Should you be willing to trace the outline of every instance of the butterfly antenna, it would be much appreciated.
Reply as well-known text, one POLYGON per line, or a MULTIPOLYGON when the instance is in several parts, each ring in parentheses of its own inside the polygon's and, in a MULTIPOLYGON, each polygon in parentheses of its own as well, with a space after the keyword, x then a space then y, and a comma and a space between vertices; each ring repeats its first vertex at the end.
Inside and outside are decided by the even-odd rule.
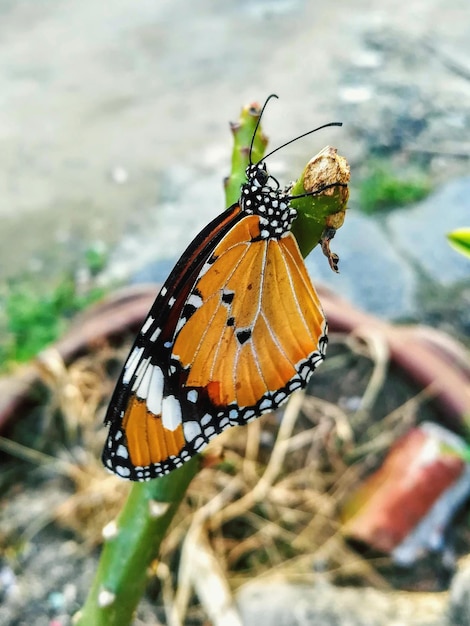
POLYGON ((272 95, 269 95, 264 103, 258 118, 252 138, 250 147, 249 156, 249 164, 252 165, 252 153, 254 142, 260 123, 262 117, 265 109, 269 101, 273 98, 279 99, 277 98, 279 97, 275 94, 270 94, 272 95))
MULTIPOLYGON (((342 126, 342 122, 331 122, 326 124, 325 124, 306 132, 287 142, 276 148, 263 157, 263 161, 264 160, 279 150, 300 139, 322 129, 329 127, 338 126, 342 126)), ((251 150, 250 152, 250 164, 251 162, 251 150)), ((264 106, 263 109, 264 111, 264 106)))
POLYGON ((288 196, 289 201, 301 198, 312 196, 319 195, 323 192, 329 189, 337 187, 347 187, 348 185, 347 183, 335 182, 336 183, 331 183, 323 185, 316 190, 292 196, 288 196))

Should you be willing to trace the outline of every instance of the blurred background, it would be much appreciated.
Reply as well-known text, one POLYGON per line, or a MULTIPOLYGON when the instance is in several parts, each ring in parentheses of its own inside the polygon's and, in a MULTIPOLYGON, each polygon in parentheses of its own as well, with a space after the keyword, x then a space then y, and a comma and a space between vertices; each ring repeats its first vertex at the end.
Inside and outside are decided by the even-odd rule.
POLYGON ((308 159, 326 144, 336 146, 352 165, 351 211, 334 244, 342 260, 340 277, 334 277, 317 251, 308 262, 313 275, 361 306, 384 317, 420 317, 423 306, 417 283, 416 264, 431 283, 446 286, 469 275, 467 261, 449 250, 443 234, 461 224, 468 213, 468 188, 459 184, 443 191, 436 204, 414 213, 401 212, 364 220, 364 212, 413 203, 468 174, 470 97, 469 8, 467 0, 429 0, 320 3, 290 0, 171 2, 116 0, 110 3, 47 1, 0 1, 0 279, 30 279, 36 286, 54 284, 63 272, 87 274, 90 264, 105 285, 131 280, 164 279, 169 268, 199 229, 224 208, 222 181, 229 168, 231 140, 227 122, 236 120, 241 106, 277 93, 281 99, 270 104, 263 124, 272 147, 324 122, 341 120, 345 126, 320 132, 276 154, 268 165, 283 184, 295 177, 308 159))
MULTIPOLYGON (((182 251, 204 225, 224 209, 223 179, 229 173, 232 139, 228 122, 237 120, 241 107, 276 93, 280 100, 270 102, 262 124, 271 149, 310 129, 334 120, 343 122, 343 128, 329 128, 293 144, 269 158, 269 169, 283 185, 297 177, 308 160, 329 143, 351 164, 351 196, 345 223, 331 244, 340 257, 340 275, 333 274, 321 252, 315 249, 306 262, 315 283, 325 285, 354 305, 339 305, 324 292, 325 309, 338 313, 327 360, 314 379, 315 395, 306 399, 292 432, 303 437, 285 455, 282 479, 272 486, 264 506, 239 513, 214 532, 213 550, 230 571, 232 587, 287 564, 297 577, 300 565, 307 579, 361 585, 354 606, 372 611, 364 620, 351 621, 347 603, 313 589, 312 607, 324 598, 327 612, 345 606, 343 618, 330 623, 442 625, 443 599, 433 622, 428 607, 417 613, 414 597, 407 617, 384 610, 382 603, 364 602, 363 586, 427 591, 429 597, 449 586, 457 556, 469 554, 468 518, 461 519, 456 539, 448 549, 440 519, 438 554, 416 570, 395 569, 390 549, 362 562, 358 552, 340 537, 340 511, 347 496, 408 430, 428 419, 468 433, 464 407, 468 405, 470 310, 469 260, 450 247, 445 235, 454 229, 470 225, 470 5, 468 0, 340 0, 328 3, 299 0, 113 0, 109 2, 49 0, 0 0, 0 385, 0 425, 14 422, 13 444, 3 441, 0 476, 0 623, 68 626, 87 594, 95 569, 102 528, 120 510, 128 485, 106 474, 99 459, 105 433, 101 418, 132 337, 121 328, 120 343, 105 336, 89 354, 86 332, 78 340, 80 359, 69 347, 43 353, 40 368, 30 360, 65 332, 74 316, 121 284, 163 281, 182 251), (401 326, 382 324, 376 320, 423 323, 447 332, 422 339, 401 326), (43 387, 32 411, 19 410, 14 402, 42 378, 43 387), (437 408, 422 387, 439 379, 444 402, 437 408), (399 347, 390 358, 390 343, 402 332, 399 347), (421 375, 429 363, 436 366, 427 379, 421 375), (448 334, 461 341, 456 349, 448 334)), ((269 462, 280 422, 275 414, 222 434, 227 463, 201 472, 163 551, 162 562, 172 564, 172 573, 157 572, 137 624, 159 624, 152 605, 160 599, 157 577, 166 584, 173 575, 193 512, 216 495, 232 476, 241 476, 249 493, 269 462)), ((279 612, 300 604, 269 589, 262 613, 280 598, 273 623, 280 623, 279 612)), ((468 435, 458 466, 470 491, 468 435)), ((468 624, 469 574, 462 599, 467 619, 448 623, 468 624)), ((206 613, 196 606, 192 624, 208 623, 206 613)), ((68 338, 84 329, 78 323, 68 338)), ((100 313, 107 323, 111 308, 100 313)), ((421 557, 421 542, 412 557, 421 557)), ((451 517, 458 504, 447 506, 451 517)), ((255 611, 252 623, 262 626, 255 611)))

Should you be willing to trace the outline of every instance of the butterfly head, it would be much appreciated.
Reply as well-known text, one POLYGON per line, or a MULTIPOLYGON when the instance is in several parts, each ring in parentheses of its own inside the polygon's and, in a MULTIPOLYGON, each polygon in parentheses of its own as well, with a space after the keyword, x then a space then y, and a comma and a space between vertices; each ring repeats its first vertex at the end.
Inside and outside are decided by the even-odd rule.
POLYGON ((259 163, 249 165, 246 170, 246 174, 247 180, 249 185, 256 189, 257 188, 261 189, 266 186, 268 181, 270 177, 267 171, 266 165, 264 161, 257 162, 259 163))

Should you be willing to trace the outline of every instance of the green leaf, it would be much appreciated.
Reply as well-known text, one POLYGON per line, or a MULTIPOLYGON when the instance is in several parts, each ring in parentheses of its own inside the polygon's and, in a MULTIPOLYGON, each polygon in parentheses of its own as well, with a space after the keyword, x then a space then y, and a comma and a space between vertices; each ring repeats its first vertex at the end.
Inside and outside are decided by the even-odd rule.
POLYGON ((447 235, 450 245, 456 249, 460 253, 470 257, 470 228, 461 228, 453 231, 447 235))
POLYGON ((148 568, 157 555, 161 543, 191 480, 199 472, 201 458, 198 454, 184 465, 166 476, 143 483, 133 483, 127 501, 120 515, 107 532, 97 572, 85 604, 74 620, 75 626, 128 626, 131 622, 133 614, 148 582, 148 568))

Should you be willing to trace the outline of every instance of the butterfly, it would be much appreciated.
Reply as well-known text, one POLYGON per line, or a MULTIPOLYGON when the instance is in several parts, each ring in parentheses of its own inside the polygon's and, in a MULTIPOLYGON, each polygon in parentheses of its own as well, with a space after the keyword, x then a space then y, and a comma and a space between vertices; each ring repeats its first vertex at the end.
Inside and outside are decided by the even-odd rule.
POLYGON ((250 148, 250 160, 239 200, 207 225, 196 237, 181 256, 156 298, 125 363, 109 405, 105 419, 109 432, 102 456, 105 467, 121 477, 135 481, 144 481, 167 474, 204 449, 211 439, 228 427, 245 424, 283 404, 295 390, 305 387, 312 373, 324 358, 327 345, 327 323, 291 228, 297 212, 290 204, 289 188, 281 190, 278 181, 268 173, 264 159, 253 165, 251 158, 254 137, 268 98, 261 111, 250 148))

